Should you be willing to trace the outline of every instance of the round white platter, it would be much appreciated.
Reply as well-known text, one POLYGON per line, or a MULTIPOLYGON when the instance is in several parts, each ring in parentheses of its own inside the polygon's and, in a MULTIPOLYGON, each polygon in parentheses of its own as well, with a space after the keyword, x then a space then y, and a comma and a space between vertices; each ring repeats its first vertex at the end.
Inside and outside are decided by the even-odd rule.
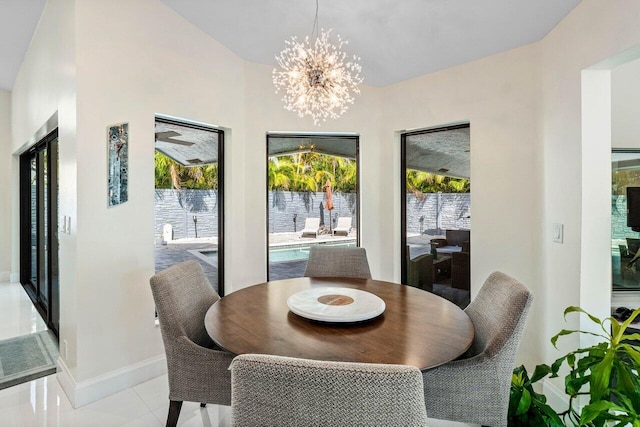
POLYGON ((370 292, 349 288, 319 287, 300 291, 290 296, 287 301, 290 311, 302 317, 313 320, 327 322, 357 322, 372 319, 383 313, 386 307, 383 300, 370 292))

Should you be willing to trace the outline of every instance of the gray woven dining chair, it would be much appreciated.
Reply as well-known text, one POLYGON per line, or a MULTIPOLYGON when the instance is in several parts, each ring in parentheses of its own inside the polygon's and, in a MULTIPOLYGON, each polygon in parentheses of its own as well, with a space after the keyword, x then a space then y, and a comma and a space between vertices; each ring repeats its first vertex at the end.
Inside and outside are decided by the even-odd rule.
POLYGON ((304 276, 307 277, 340 277, 370 279, 372 278, 367 258, 365 249, 356 247, 336 247, 320 245, 315 245, 310 248, 309 256, 304 276))
POLYGON ((220 298, 207 279, 201 266, 197 261, 188 261, 173 266, 154 275, 150 280, 151 288, 155 302, 165 349, 168 370, 170 406, 166 426, 176 426, 183 401, 200 402, 202 407, 207 403, 225 405, 231 405, 231 380, 228 368, 233 358, 231 354, 217 349, 205 330, 204 317, 210 306, 220 298))
POLYGON ((507 426, 507 418, 510 390, 511 378, 515 360, 532 300, 532 295, 525 286, 504 273, 494 272, 487 279, 475 299, 465 310, 472 321, 475 329, 475 335, 471 347, 462 358, 433 369, 424 372, 425 402, 430 417, 440 419, 498 427, 507 426))
POLYGON ((232 426, 252 427, 256 426, 425 426, 427 421, 423 393, 422 376, 418 368, 401 365, 392 365, 319 361, 268 355, 247 354, 236 357, 231 366, 232 384, 232 426))

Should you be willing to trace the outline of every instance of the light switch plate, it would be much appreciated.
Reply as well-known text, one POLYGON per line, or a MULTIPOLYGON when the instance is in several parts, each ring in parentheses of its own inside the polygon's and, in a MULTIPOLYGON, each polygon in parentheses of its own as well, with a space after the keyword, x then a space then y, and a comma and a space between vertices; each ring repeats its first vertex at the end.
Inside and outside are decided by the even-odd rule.
POLYGON ((553 223, 553 242, 562 243, 563 243, 563 224, 559 223, 553 223))

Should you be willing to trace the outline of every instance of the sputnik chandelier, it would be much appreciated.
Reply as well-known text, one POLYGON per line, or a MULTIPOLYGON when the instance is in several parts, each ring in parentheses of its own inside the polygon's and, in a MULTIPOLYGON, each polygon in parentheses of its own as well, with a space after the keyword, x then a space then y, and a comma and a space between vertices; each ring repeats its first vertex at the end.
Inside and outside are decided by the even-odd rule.
POLYGON ((308 35, 302 43, 294 36, 285 41, 286 47, 276 58, 280 69, 273 69, 273 81, 277 93, 282 90, 285 110, 296 112, 298 117, 311 116, 315 125, 319 125, 328 118, 338 118, 348 109, 348 105, 354 102, 354 94, 360 94, 359 84, 364 80, 360 77, 361 67, 358 62, 360 58, 354 55, 350 61, 341 47, 349 43, 337 35, 337 44, 332 44, 329 39, 331 31, 318 30, 318 0, 316 0, 316 11, 312 33, 313 43, 308 35))

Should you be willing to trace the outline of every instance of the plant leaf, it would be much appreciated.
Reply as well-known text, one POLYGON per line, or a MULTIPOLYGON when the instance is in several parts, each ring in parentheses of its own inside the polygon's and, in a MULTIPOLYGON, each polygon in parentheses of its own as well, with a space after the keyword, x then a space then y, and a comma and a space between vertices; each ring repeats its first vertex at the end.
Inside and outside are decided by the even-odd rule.
POLYGON ((586 314, 593 322, 602 325, 602 321, 598 318, 585 311, 585 310, 577 306, 570 306, 565 309, 564 314, 565 320, 567 315, 568 314, 574 312, 578 312, 586 314))
POLYGON ((534 383, 538 381, 548 375, 552 373, 552 368, 545 364, 541 364, 536 366, 530 380, 530 383, 534 383))
POLYGON ((608 391, 610 384, 610 377, 614 359, 616 353, 615 349, 611 348, 607 352, 605 356, 600 363, 593 368, 591 377, 590 386, 591 401, 600 400, 608 391))
POLYGON ((588 405, 583 408, 581 413, 580 420, 580 426, 591 422, 603 413, 608 413, 609 410, 614 410, 623 412, 627 412, 625 409, 617 405, 612 402, 602 400, 604 401, 598 401, 588 405))
POLYGON ((612 340, 612 342, 616 344, 620 342, 622 336, 627 328, 631 323, 640 313, 640 307, 633 311, 633 312, 629 318, 623 322, 620 328, 617 333, 612 340))
POLYGON ((528 411, 531 404, 531 396, 528 390, 524 389, 523 390, 522 395, 518 405, 518 407, 516 411, 516 415, 521 415, 527 412, 528 411))

